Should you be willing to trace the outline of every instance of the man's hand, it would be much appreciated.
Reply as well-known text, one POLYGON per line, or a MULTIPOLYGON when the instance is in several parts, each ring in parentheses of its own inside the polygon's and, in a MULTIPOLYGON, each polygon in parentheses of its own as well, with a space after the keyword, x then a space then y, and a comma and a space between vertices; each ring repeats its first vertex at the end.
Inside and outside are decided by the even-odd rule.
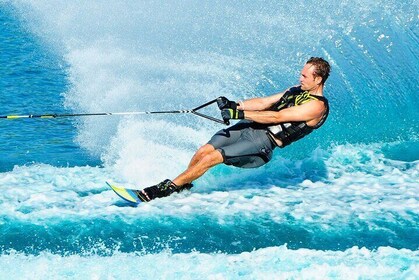
POLYGON ((237 103, 233 101, 228 100, 226 97, 222 96, 221 96, 217 98, 217 104, 220 110, 227 109, 232 109, 236 110, 237 108, 237 103))
POLYGON ((244 119, 244 111, 230 108, 231 109, 222 109, 221 111, 221 115, 223 119, 226 124, 229 124, 229 120, 232 119, 244 119))

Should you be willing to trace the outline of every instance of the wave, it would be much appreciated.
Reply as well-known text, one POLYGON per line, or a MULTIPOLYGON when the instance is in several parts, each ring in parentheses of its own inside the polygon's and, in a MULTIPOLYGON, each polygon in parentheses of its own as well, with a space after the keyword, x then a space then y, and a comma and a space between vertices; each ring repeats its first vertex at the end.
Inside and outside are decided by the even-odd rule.
MULTIPOLYGON (((320 250, 345 250, 354 246, 365 247, 371 250, 384 246, 417 250, 419 245, 414 238, 418 232, 417 225, 419 218, 416 208, 418 198, 416 182, 419 162, 404 162, 386 158, 379 148, 366 150, 363 145, 335 146, 329 151, 318 151, 310 158, 299 162, 279 161, 270 168, 266 167, 266 180, 260 179, 263 175, 245 172, 231 176, 219 176, 225 170, 215 170, 205 178, 198 181, 191 192, 177 194, 167 198, 135 207, 130 207, 105 186, 104 181, 118 175, 108 168, 88 167, 60 168, 44 165, 17 167, 12 171, 0 174, 0 182, 2 186, 0 220, 2 227, 0 246, 2 251, 11 248, 19 252, 38 254, 47 251, 56 254, 75 254, 94 250, 99 254, 113 253, 116 247, 123 252, 131 253, 143 250, 148 253, 158 253, 168 248, 175 253, 186 253, 196 250, 204 253, 223 252, 229 254, 286 244, 292 249, 306 248, 320 250), (323 166, 325 173, 320 174, 313 171, 313 165, 323 166), (239 184, 234 176, 243 177, 239 184)), ((139 185, 126 185, 135 188, 139 185)))
POLYGON ((198 252, 193 252, 189 254, 173 254, 169 252, 163 252, 157 255, 125 253, 119 253, 111 257, 70 255, 71 256, 60 256, 45 252, 39 256, 28 255, 12 252, 0 255, 0 274, 14 278, 73 279, 82 276, 86 278, 100 279, 104 278, 119 279, 143 278, 164 279, 170 278, 195 279, 205 277, 211 279, 256 279, 270 279, 275 278, 292 279, 296 278, 309 279, 338 279, 358 278, 391 279, 414 279, 418 277, 418 254, 406 249, 398 250, 387 247, 382 247, 372 251, 362 248, 354 247, 344 251, 321 251, 304 249, 292 250, 284 246, 280 246, 229 255, 218 253, 207 254, 198 252), (158 269, 154 269, 156 264, 162 264, 158 269))
MULTIPOLYGON (((110 4, 97 2, 87 3, 71 2, 51 4, 47 1, 13 1, 29 28, 62 55, 68 66, 67 71, 71 86, 65 96, 65 106, 76 112, 189 109, 221 95, 234 99, 268 95, 282 90, 296 83, 300 69, 307 58, 313 55, 323 56, 331 62, 333 71, 326 89, 326 96, 331 100, 331 117, 321 130, 303 140, 304 146, 299 146, 288 153, 292 157, 300 157, 318 147, 325 148, 332 143, 365 143, 403 141, 416 141, 419 130, 418 97, 412 92, 419 92, 415 74, 419 71, 417 44, 418 40, 417 18, 412 7, 418 6, 417 1, 380 1, 368 4, 363 1, 317 3, 311 1, 302 6, 297 3, 278 4, 277 1, 219 3, 205 2, 199 5, 190 1, 175 3, 144 3, 120 2, 110 4)), ((144 157, 153 162, 153 166, 168 165, 169 176, 180 170, 171 161, 183 161, 221 127, 195 117, 167 115, 163 117, 119 118, 86 118, 78 123, 78 143, 109 164, 125 161, 139 165, 144 157)))

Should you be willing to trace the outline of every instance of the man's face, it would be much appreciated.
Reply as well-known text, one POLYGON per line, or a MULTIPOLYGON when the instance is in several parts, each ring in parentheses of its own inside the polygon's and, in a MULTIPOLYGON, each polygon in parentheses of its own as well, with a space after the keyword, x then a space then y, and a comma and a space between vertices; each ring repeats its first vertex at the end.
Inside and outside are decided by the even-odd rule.
POLYGON ((321 77, 316 77, 314 74, 315 66, 311 64, 306 64, 301 71, 300 80, 301 89, 304 90, 312 90, 316 88, 320 83, 321 81, 321 77))

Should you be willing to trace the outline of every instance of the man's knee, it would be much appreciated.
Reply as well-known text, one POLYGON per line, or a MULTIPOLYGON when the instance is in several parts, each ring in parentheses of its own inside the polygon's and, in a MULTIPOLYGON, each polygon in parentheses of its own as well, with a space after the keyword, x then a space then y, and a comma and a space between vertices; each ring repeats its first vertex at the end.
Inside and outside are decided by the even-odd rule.
POLYGON ((203 151, 210 152, 215 150, 214 146, 213 146, 210 144, 206 144, 202 146, 201 146, 200 150, 202 149, 203 151))
POLYGON ((211 151, 204 156, 202 160, 206 163, 206 165, 212 166, 223 162, 223 157, 220 151, 213 148, 212 151, 211 151))
POLYGON ((211 145, 209 144, 204 144, 206 145, 201 146, 196 153, 197 155, 201 156, 201 157, 206 155, 210 153, 216 149, 211 145))

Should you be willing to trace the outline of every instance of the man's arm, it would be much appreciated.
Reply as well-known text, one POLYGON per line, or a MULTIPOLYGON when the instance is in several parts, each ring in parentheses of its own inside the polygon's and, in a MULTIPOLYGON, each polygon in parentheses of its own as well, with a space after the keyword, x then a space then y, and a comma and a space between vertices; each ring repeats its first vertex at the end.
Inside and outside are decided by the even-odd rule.
POLYGON ((321 117, 324 112, 325 108, 324 103, 317 100, 313 100, 304 104, 297 106, 290 107, 279 111, 249 111, 245 110, 244 115, 245 119, 251 120, 258 123, 267 124, 276 124, 284 122, 303 121, 307 122, 321 117))
POLYGON ((241 102, 239 102, 239 106, 236 108, 240 110, 251 111, 259 111, 266 110, 270 108, 283 96, 284 92, 282 92, 270 96, 248 99, 241 102))

